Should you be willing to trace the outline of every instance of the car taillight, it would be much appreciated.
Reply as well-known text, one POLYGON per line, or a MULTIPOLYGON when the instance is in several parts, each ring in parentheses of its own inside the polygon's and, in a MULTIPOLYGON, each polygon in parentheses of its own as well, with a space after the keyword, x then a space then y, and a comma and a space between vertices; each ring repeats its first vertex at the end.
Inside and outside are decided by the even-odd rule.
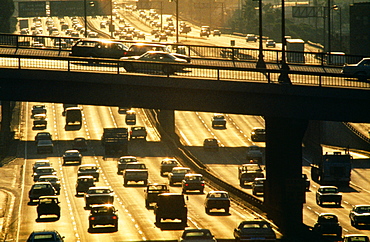
POLYGON ((185 186, 188 186, 190 184, 185 184, 185 186))
POLYGON ((90 220, 95 220, 95 217, 90 217, 90 220))
POLYGON ((113 217, 111 218, 116 220, 117 218, 117 216, 111 216, 113 217))
POLYGON ((201 186, 204 186, 204 183, 202 183, 201 186))

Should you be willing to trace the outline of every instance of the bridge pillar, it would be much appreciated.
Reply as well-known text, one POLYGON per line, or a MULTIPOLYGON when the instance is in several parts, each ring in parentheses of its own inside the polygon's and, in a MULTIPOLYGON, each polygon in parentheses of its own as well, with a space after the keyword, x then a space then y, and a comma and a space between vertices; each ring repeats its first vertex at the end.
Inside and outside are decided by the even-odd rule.
POLYGON ((268 210, 268 215, 281 230, 285 238, 295 238, 295 241, 306 241, 298 239, 302 236, 304 228, 303 221, 303 205, 305 197, 305 193, 304 182, 302 178, 302 140, 308 124, 308 120, 303 120, 272 117, 265 117, 266 137, 266 182, 264 200, 264 204, 268 210))
POLYGON ((165 133, 161 133, 161 135, 162 139, 168 135, 172 138, 176 137, 175 136, 175 115, 174 110, 158 110, 157 113, 157 117, 161 128, 159 132, 163 132, 162 131, 165 133))

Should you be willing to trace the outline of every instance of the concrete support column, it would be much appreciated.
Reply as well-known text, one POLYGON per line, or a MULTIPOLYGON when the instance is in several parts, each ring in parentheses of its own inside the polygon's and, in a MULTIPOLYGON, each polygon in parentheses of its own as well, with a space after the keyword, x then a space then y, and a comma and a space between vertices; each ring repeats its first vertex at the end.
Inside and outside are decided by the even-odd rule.
POLYGON ((160 132, 163 130, 164 134, 161 133, 161 137, 166 137, 166 135, 168 135, 172 138, 175 137, 175 114, 174 110, 157 110, 157 116, 161 127, 160 132))
MULTIPOLYGON (((308 120, 302 120, 283 118, 269 117, 265 117, 266 137, 266 184, 265 189, 264 202, 268 210, 268 215, 279 227, 283 231, 284 237, 293 238, 298 235, 296 239, 302 236, 303 224, 302 222, 303 216, 302 212, 305 195, 304 182, 302 178, 302 140, 308 124, 308 120)), ((299 239, 296 241, 305 241, 299 239)))

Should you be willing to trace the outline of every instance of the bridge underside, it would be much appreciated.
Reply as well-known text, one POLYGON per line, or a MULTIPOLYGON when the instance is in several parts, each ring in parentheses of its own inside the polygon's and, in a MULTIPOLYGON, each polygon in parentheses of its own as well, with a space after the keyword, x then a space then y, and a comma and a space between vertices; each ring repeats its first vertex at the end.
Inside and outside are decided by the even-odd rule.
POLYGON ((370 105, 370 96, 367 91, 273 84, 207 80, 200 80, 181 78, 168 78, 139 75, 116 75, 46 71, 36 71, 0 69, 0 100, 5 101, 29 101, 84 104, 93 105, 123 106, 163 110, 158 115, 158 119, 168 133, 174 134, 174 110, 203 111, 265 116, 266 126, 266 174, 267 178, 265 198, 265 203, 269 216, 282 230, 286 236, 295 238, 302 230, 302 211, 304 199, 304 182, 302 178, 302 140, 308 124, 309 120, 321 120, 363 122, 370 122, 370 113, 363 108, 370 105))

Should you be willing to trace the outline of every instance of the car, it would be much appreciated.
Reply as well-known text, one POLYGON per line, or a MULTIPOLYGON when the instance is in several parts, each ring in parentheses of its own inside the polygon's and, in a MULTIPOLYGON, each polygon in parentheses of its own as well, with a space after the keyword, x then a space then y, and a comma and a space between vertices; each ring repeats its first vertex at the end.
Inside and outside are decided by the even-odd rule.
POLYGON ((306 174, 302 174, 302 179, 304 180, 305 184, 305 190, 308 191, 310 187, 310 181, 307 175, 306 174))
POLYGON ((80 165, 77 172, 77 176, 84 176, 89 175, 93 176, 96 181, 99 181, 99 174, 100 176, 99 167, 95 164, 82 164, 84 165, 80 165))
POLYGON ((167 46, 160 44, 142 43, 133 43, 125 53, 124 56, 140 56, 145 53, 149 51, 155 51, 170 52, 167 46))
POLYGON ((126 168, 126 164, 127 164, 131 162, 138 162, 137 158, 134 156, 121 156, 118 161, 117 164, 117 174, 123 174, 123 172, 126 168))
POLYGON ((180 242, 192 242, 196 241, 203 242, 215 242, 217 241, 212 234, 209 229, 197 228, 186 228, 183 232, 179 241, 180 242))
POLYGON ((158 195, 162 193, 168 193, 169 191, 167 184, 155 183, 151 184, 148 184, 146 189, 144 190, 145 192, 145 205, 147 208, 152 204, 157 202, 158 195))
POLYGON ((54 145, 52 141, 50 140, 39 140, 37 143, 37 148, 36 146, 37 152, 37 154, 49 153, 53 153, 54 145))
POLYGON ((248 183, 254 182, 255 178, 264 178, 264 175, 262 167, 257 163, 245 163, 247 164, 243 164, 238 167, 238 174, 240 185, 241 186, 247 185, 245 184, 248 183))
POLYGON ((76 196, 79 196, 81 192, 82 193, 86 193, 89 189, 91 187, 95 186, 95 180, 93 176, 88 175, 86 176, 81 176, 77 177, 76 186, 76 196))
POLYGON ((251 186, 252 188, 252 193, 253 195, 264 194, 264 184, 266 180, 266 178, 255 178, 251 186))
POLYGON ((181 183, 185 176, 187 174, 191 172, 190 168, 186 167, 174 167, 170 173, 168 174, 169 184, 171 186, 172 186, 176 183, 181 183))
POLYGON ((218 113, 214 113, 216 114, 213 114, 211 121, 212 125, 212 129, 213 128, 217 127, 226 128, 226 120, 225 115, 218 113))
POLYGON ((84 194, 85 204, 86 204, 86 208, 90 208, 92 205, 97 204, 113 204, 114 200, 114 195, 112 190, 107 186, 92 186, 94 187, 89 187, 88 191, 84 194))
POLYGON ((368 236, 361 234, 348 234, 343 237, 343 242, 368 242, 370 241, 368 236))
POLYGON ((95 229, 93 228, 98 228, 103 225, 103 228, 107 228, 107 226, 112 226, 114 230, 114 231, 118 231, 118 210, 116 210, 113 204, 102 204, 100 205, 92 205, 91 208, 88 220, 89 220, 89 231, 95 229))
POLYGON ((203 193, 204 191, 205 186, 205 182, 203 178, 203 175, 199 174, 195 174, 191 173, 192 174, 185 174, 184 178, 182 181, 182 193, 185 193, 190 190, 192 191, 195 190, 199 190, 200 193, 203 193))
POLYGON ((56 195, 56 192, 54 188, 51 184, 50 182, 35 182, 32 186, 29 191, 29 200, 31 204, 34 200, 39 200, 39 197, 42 196, 46 196, 50 195, 52 196, 56 195))
POLYGON ((324 203, 335 203, 335 205, 340 206, 341 206, 342 194, 338 192, 338 187, 334 186, 320 186, 316 192, 316 203, 321 206, 324 203))
POLYGON ((213 36, 217 36, 215 35, 220 36, 221 36, 221 31, 216 29, 213 31, 213 36))
POLYGON ((339 223, 338 218, 335 214, 331 213, 322 213, 318 215, 318 218, 316 223, 315 223, 312 231, 324 237, 328 237, 332 239, 341 239, 342 235, 342 228, 340 224, 339 223))
POLYGON ((60 179, 55 175, 41 175, 38 179, 39 182, 50 182, 56 191, 56 195, 59 195, 60 193, 61 186, 60 181, 60 179))
POLYGON ((266 47, 270 47, 275 48, 276 46, 276 42, 274 40, 268 39, 266 42, 266 47))
POLYGON ((81 164, 82 160, 82 154, 78 151, 80 150, 66 150, 62 157, 63 159, 63 165, 67 165, 66 164, 71 162, 73 163, 78 162, 76 163, 81 164))
POLYGON ((258 219, 253 219, 255 220, 249 220, 243 221, 239 224, 237 228, 234 229, 234 233, 233 233, 236 241, 276 241, 276 235, 270 224, 267 221, 258 219))
POLYGON ((148 51, 140 56, 122 57, 121 60, 125 60, 121 64, 125 69, 125 70, 129 72, 142 71, 159 71, 165 74, 174 74, 175 72, 182 71, 186 67, 180 64, 187 64, 187 61, 183 59, 177 57, 171 53, 167 52, 159 51, 148 51), (129 62, 126 60, 130 60, 141 61, 139 62, 129 62), (165 65, 168 63, 178 64, 176 65, 165 65))
POLYGON ((351 220, 351 225, 355 227, 359 225, 359 224, 370 225, 370 205, 366 205, 364 204, 362 205, 354 205, 351 210, 349 214, 350 222, 351 220))
POLYGON ((37 207, 37 219, 41 219, 41 216, 46 215, 56 215, 58 220, 60 217, 60 213, 61 209, 59 205, 60 202, 59 201, 57 196, 40 196, 39 199, 37 207))
MULTIPOLYGON (((159 33, 158 36, 158 40, 161 41, 167 41, 168 39, 167 35, 168 36, 166 33, 159 33)), ((169 31, 171 32, 170 29, 169 31)))
POLYGON ((266 134, 265 128, 259 127, 253 127, 251 133, 251 137, 252 141, 259 142, 265 142, 265 138, 266 134))
POLYGON ((46 105, 39 104, 41 105, 35 105, 32 107, 31 114, 32 114, 31 117, 34 118, 34 115, 39 114, 45 114, 46 116, 47 110, 45 106, 46 105))
POLYGON ((81 137, 76 137, 78 138, 74 138, 72 146, 72 149, 80 151, 86 151, 87 149, 87 142, 85 138, 81 137))
POLYGON ((60 235, 56 230, 44 230, 42 231, 33 231, 29 236, 26 242, 42 242, 46 241, 51 242, 63 242, 65 237, 60 235))
POLYGON ((97 39, 81 39, 72 46, 72 50, 69 55, 71 56, 84 57, 110 58, 118 59, 123 56, 128 49, 128 47, 121 42, 111 40, 97 39))
POLYGON ((247 147, 246 158, 247 162, 251 163, 255 163, 262 164, 263 160, 263 157, 262 148, 256 145, 252 145, 247 147))
POLYGON ((206 138, 205 140, 204 138, 203 145, 204 149, 218 150, 219 146, 218 140, 214 138, 206 138))
POLYGON ((43 167, 47 166, 51 167, 52 165, 50 161, 48 160, 37 160, 33 165, 33 172, 35 172, 38 167, 43 167))
POLYGON ((52 135, 48 132, 38 132, 35 137, 35 144, 37 145, 40 140, 48 140, 52 141, 52 135))
POLYGON ((370 78, 370 58, 368 57, 369 58, 364 58, 357 63, 355 64, 345 64, 342 69, 342 73, 346 75, 352 76, 359 79, 359 80, 364 81, 370 78))
POLYGON ((246 38, 246 42, 253 41, 253 42, 257 42, 257 36, 256 36, 253 34, 247 34, 246 38))
POLYGON ((47 127, 47 121, 46 114, 42 113, 44 114, 36 114, 34 115, 33 126, 36 129, 46 129, 47 127))
POLYGON ((43 167, 38 167, 35 171, 32 176, 33 176, 33 180, 34 182, 39 181, 37 180, 41 177, 39 176, 46 175, 57 175, 57 173, 55 169, 53 167, 49 166, 41 166, 43 167))
POLYGON ((160 171, 160 175, 162 176, 167 173, 171 172, 174 167, 176 167, 180 166, 179 162, 174 158, 166 158, 161 161, 160 171))
POLYGON ((224 191, 209 191, 207 195, 204 202, 205 210, 205 211, 208 215, 212 209, 218 209, 216 210, 223 209, 227 215, 229 213, 230 205, 230 198, 228 192, 224 191))
POLYGON ((188 212, 186 202, 185 204, 185 199, 183 194, 179 193, 162 193, 158 195, 156 206, 155 204, 154 208, 155 220, 157 225, 161 224, 162 220, 170 219, 173 220, 178 219, 182 222, 180 223, 186 225, 187 221, 187 214, 188 212))

